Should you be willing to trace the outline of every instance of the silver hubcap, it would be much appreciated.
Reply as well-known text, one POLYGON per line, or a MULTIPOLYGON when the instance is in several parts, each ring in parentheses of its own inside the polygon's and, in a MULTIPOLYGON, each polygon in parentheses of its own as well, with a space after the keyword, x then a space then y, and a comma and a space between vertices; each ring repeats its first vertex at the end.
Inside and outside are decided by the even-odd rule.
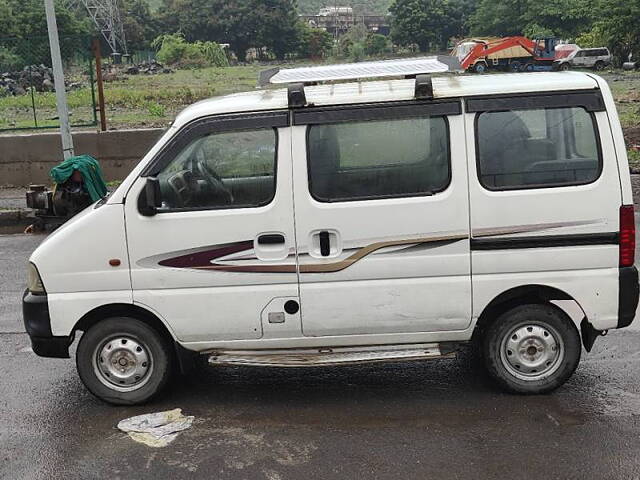
POLYGON ((148 381, 153 367, 151 354, 144 344, 130 337, 120 335, 110 338, 97 347, 94 357, 94 369, 99 380, 109 388, 119 391, 131 391, 139 388, 148 381))
POLYGON ((504 366, 511 374, 519 379, 533 381, 550 375, 560 367, 564 354, 564 345, 561 337, 554 328, 548 325, 533 323, 526 323, 518 326, 511 330, 503 339, 501 346, 501 359, 504 366))

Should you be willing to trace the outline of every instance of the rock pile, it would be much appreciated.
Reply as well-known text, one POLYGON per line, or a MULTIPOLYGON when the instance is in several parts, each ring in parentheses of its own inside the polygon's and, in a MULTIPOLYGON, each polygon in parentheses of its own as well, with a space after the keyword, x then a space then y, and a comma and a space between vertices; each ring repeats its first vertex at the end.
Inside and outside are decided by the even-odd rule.
MULTIPOLYGON (((15 95, 13 96, 23 95, 29 92, 32 86, 38 92, 51 92, 55 91, 52 69, 41 64, 42 65, 33 65, 27 66, 19 71, 0 73, 0 96, 15 95)), ((82 82, 66 82, 66 90, 74 90, 83 86, 82 82)))
POLYGON ((145 74, 174 73, 171 69, 166 67, 160 63, 152 59, 150 62, 144 61, 138 64, 127 67, 123 72, 130 75, 145 74))
POLYGON ((42 92, 53 91, 54 89, 52 69, 42 65, 32 65, 24 67, 21 71, 0 73, 0 89, 11 95, 24 95, 33 86, 37 92, 42 92))

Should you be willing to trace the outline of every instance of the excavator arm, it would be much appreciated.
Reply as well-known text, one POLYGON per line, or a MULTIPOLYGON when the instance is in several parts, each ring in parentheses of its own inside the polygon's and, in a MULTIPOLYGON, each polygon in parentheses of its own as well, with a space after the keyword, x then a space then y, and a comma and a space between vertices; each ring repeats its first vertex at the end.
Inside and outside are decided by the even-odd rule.
POLYGON ((480 58, 485 57, 499 51, 509 48, 519 46, 523 48, 533 56, 536 56, 537 44, 533 41, 525 37, 507 37, 497 41, 486 43, 478 43, 466 56, 461 63, 462 68, 465 70, 475 63, 480 58))

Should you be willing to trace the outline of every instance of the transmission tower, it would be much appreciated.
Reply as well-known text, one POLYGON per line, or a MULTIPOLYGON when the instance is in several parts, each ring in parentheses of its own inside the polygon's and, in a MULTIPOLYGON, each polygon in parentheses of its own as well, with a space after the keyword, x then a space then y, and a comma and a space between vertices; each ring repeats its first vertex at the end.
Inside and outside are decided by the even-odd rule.
POLYGON ((88 12, 94 23, 97 29, 101 33, 111 50, 111 54, 128 54, 127 45, 119 10, 117 0, 67 0, 67 6, 70 8, 84 8, 88 12))

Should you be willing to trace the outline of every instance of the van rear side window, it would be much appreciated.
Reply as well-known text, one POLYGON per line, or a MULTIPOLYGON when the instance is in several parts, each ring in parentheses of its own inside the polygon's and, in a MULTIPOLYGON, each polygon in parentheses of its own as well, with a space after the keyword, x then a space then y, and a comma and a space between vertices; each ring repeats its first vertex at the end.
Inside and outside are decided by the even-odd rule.
POLYGON ((354 122, 333 124, 311 125, 308 132, 308 156, 310 191, 317 201, 328 202, 428 195, 442 191, 448 186, 450 179, 449 140, 448 125, 444 117, 425 117, 376 121, 354 122))
POLYGON ((486 188, 492 190, 521 189, 588 184, 599 178, 602 164, 597 132, 593 115, 580 107, 565 108, 547 108, 527 110, 516 110, 479 113, 476 122, 478 173, 481 184, 486 188))

